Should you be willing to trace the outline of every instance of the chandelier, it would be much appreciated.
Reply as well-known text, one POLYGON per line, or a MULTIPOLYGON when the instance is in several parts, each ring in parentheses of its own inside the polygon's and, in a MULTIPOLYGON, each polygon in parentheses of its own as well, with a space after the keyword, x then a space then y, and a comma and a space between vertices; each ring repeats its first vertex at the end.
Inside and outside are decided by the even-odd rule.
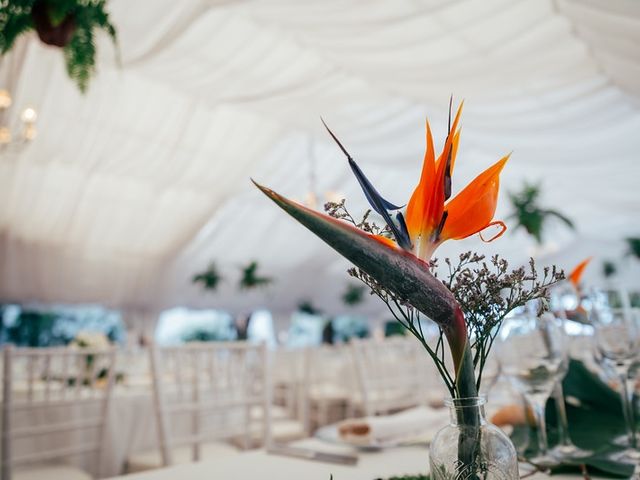
POLYGON ((22 110, 19 117, 20 124, 16 131, 11 129, 12 125, 10 120, 11 108, 13 100, 8 90, 4 89, 0 89, 0 152, 10 148, 21 147, 29 143, 36 137, 37 131, 36 127, 37 113, 35 109, 31 107, 27 107, 22 110))

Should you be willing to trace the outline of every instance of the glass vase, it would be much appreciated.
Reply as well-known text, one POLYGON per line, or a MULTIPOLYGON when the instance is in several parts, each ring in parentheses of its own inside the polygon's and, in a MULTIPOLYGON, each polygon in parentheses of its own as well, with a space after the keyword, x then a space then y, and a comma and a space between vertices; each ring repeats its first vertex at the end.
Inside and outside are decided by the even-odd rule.
POLYGON ((518 464, 516 451, 510 439, 499 428, 488 422, 485 417, 484 406, 485 401, 484 397, 448 399, 446 403, 450 410, 450 424, 439 431, 430 445, 430 471, 432 480, 461 480, 465 479, 500 480, 518 479, 518 464))

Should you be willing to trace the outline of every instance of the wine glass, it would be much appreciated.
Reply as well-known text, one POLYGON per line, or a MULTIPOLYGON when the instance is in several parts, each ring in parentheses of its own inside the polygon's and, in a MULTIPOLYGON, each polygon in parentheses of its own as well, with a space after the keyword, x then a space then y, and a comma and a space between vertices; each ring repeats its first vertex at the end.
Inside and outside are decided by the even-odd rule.
POLYGON ((554 386, 552 394, 554 399, 558 421, 558 444, 551 450, 551 454, 561 460, 569 459, 576 460, 591 456, 593 452, 576 446, 571 439, 569 432, 568 420, 566 410, 565 399, 562 382, 568 371, 569 361, 568 363, 568 355, 564 364, 561 369, 559 377, 554 386))
MULTIPOLYGON (((593 330, 590 326, 585 326, 583 322, 588 322, 588 312, 583 306, 583 298, 574 285, 569 282, 562 282, 551 291, 551 308, 566 335, 571 331, 578 331, 583 332, 586 328, 593 330)), ((579 448, 572 441, 570 437, 562 381, 568 372, 569 362, 568 354, 562 369, 562 374, 554 386, 553 395, 558 421, 558 444, 552 450, 552 454, 560 459, 578 459, 590 456, 593 452, 579 448)))
POLYGON ((538 315, 527 312, 507 319, 500 334, 500 340, 497 351, 502 371, 523 395, 535 414, 538 436, 538 454, 530 461, 543 467, 557 465, 559 461, 549 452, 545 420, 545 405, 556 384, 564 374, 566 358, 563 335, 555 318, 549 313, 538 315))
POLYGON ((627 449, 614 455, 615 460, 636 464, 640 463, 640 447, 631 394, 634 381, 631 369, 638 361, 640 350, 640 310, 628 308, 594 308, 593 317, 595 332, 594 339, 597 353, 613 367, 619 379, 624 417, 627 430, 627 449))
POLYGON ((588 300, 591 305, 591 310, 622 309, 626 309, 631 308, 631 303, 629 293, 624 289, 620 287, 609 288, 607 289, 593 287, 595 288, 589 288, 587 296, 588 300))

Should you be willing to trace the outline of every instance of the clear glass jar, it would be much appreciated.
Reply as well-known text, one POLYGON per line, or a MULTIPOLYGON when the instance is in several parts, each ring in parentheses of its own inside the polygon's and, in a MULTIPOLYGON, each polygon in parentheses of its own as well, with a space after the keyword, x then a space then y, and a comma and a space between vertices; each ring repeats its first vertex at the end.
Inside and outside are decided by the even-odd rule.
POLYGON ((462 480, 466 479, 499 480, 513 480, 519 478, 517 456, 516 451, 509 437, 497 427, 486 421, 484 409, 485 397, 449 399, 445 402, 450 410, 450 424, 439 431, 430 445, 430 471, 432 480, 462 480))

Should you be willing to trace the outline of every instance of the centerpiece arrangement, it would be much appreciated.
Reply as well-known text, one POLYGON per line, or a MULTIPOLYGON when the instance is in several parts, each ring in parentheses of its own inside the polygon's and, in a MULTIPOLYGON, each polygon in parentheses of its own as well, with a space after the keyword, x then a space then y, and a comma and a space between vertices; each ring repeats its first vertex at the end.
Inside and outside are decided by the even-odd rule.
POLYGON ((501 324, 508 313, 531 300, 545 297, 549 286, 565 277, 554 268, 545 268, 542 274, 538 273, 532 260, 528 266, 510 270, 506 261, 496 256, 489 259, 471 252, 460 255, 459 260, 444 259, 448 277, 439 279, 436 273, 437 262, 433 257, 435 251, 445 240, 460 240, 494 227, 499 230, 486 241, 494 241, 507 229, 503 222, 494 220, 499 188, 499 176, 509 158, 508 154, 483 172, 452 199, 452 178, 460 137, 459 121, 462 109, 461 103, 452 122, 450 102, 448 133, 441 153, 437 158, 429 122, 426 126, 426 152, 419 182, 405 208, 395 205, 381 196, 334 134, 326 129, 345 155, 372 209, 384 219, 385 225, 381 227, 369 220, 369 211, 359 223, 347 210, 344 202, 326 204, 325 215, 292 201, 263 186, 256 184, 271 200, 354 264, 349 273, 367 285, 384 303, 399 322, 418 339, 433 360, 450 394, 451 425, 440 432, 431 444, 430 461, 432 478, 518 478, 516 452, 509 440, 500 430, 484 421, 483 399, 478 396, 484 366, 501 324), (422 319, 432 320, 438 326, 439 336, 431 341, 423 334, 422 319))

